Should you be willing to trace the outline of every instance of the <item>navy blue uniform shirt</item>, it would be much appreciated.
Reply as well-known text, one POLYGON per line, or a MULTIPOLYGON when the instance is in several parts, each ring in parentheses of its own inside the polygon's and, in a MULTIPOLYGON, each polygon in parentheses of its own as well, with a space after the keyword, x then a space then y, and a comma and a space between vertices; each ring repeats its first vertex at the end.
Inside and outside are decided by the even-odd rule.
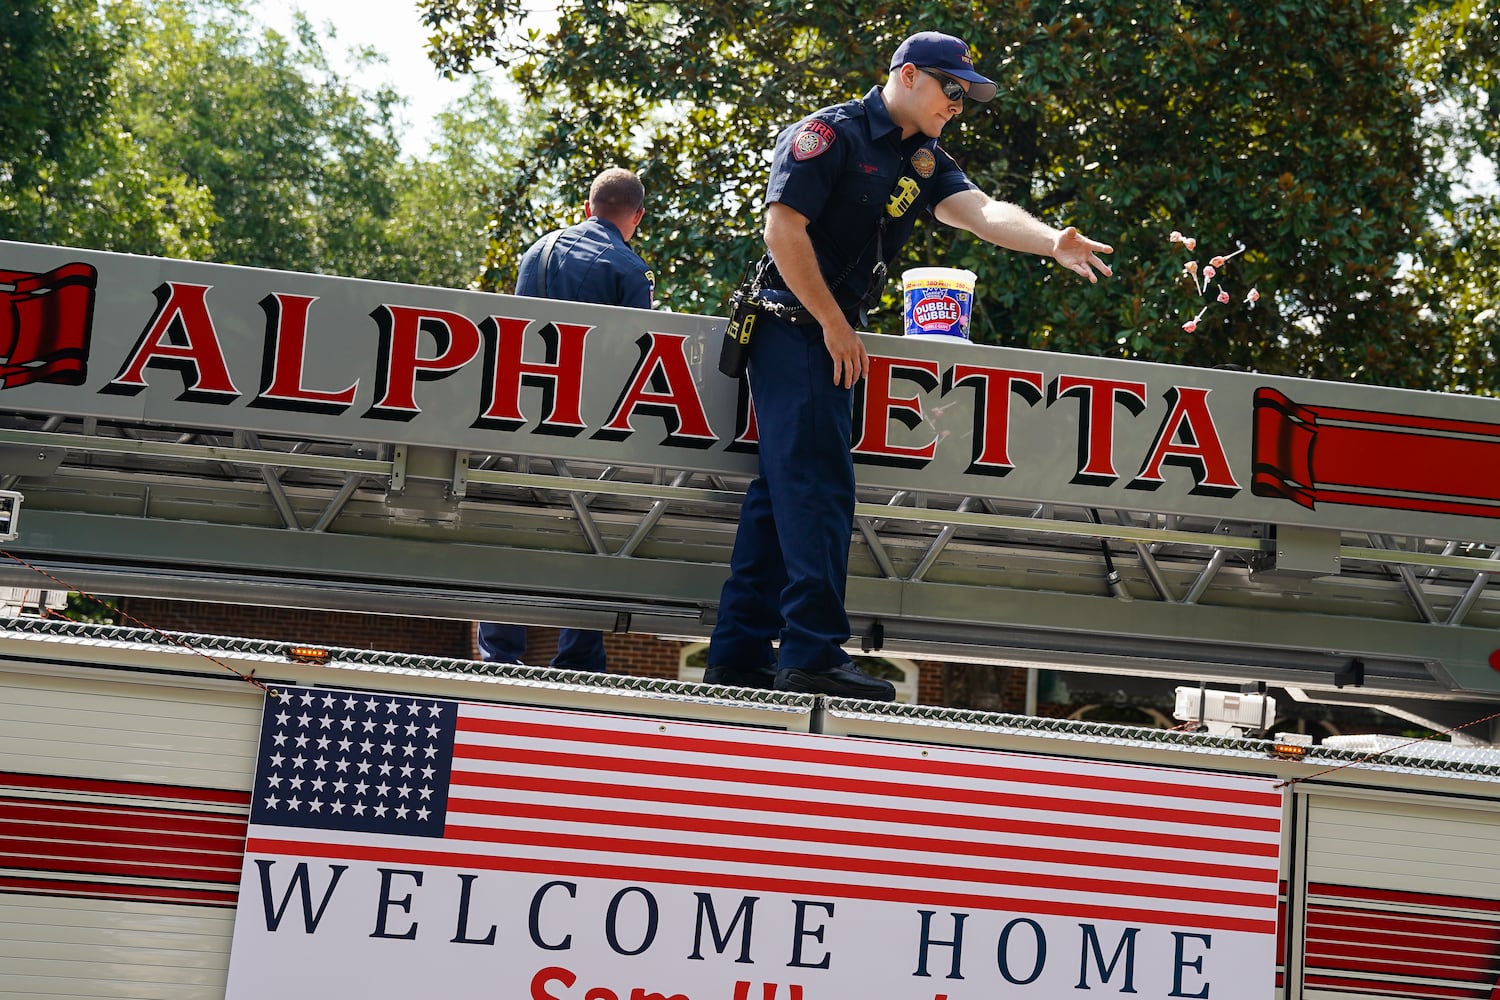
MULTIPOLYGON (((903 141, 877 86, 861 98, 822 109, 784 130, 777 140, 765 202, 784 204, 810 219, 808 230, 822 273, 842 308, 851 309, 865 293, 876 258, 875 233, 881 215, 889 216, 880 246, 888 264, 909 237, 919 214, 931 214, 933 206, 955 193, 977 189, 935 139, 919 133, 903 141)), ((769 283, 772 288, 785 286, 773 276, 769 283)))
MULTIPOLYGON (((654 276, 644 260, 630 248, 613 222, 594 216, 577 225, 561 230, 549 257, 546 279, 546 298, 650 309, 653 307, 654 276)), ((545 236, 524 253, 519 266, 516 295, 538 297, 540 259, 545 236)))

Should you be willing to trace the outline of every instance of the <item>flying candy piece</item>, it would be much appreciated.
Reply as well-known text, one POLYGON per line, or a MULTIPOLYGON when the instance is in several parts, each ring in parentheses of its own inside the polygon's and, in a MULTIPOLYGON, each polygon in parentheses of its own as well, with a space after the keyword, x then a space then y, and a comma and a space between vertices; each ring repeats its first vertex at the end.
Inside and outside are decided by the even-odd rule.
POLYGON ((1227 261, 1245 250, 1245 246, 1242 243, 1236 250, 1226 255, 1217 256, 1211 259, 1211 265, 1222 268, 1227 261))

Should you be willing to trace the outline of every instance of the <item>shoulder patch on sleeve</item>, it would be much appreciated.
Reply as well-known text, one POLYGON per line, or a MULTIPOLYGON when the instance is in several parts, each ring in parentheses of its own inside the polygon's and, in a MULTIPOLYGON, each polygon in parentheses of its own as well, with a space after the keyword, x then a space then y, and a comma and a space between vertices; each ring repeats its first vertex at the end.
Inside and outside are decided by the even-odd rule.
POLYGON ((820 155, 830 148, 836 136, 836 132, 823 121, 813 120, 808 122, 797 132, 792 141, 792 155, 794 160, 803 161, 820 155))

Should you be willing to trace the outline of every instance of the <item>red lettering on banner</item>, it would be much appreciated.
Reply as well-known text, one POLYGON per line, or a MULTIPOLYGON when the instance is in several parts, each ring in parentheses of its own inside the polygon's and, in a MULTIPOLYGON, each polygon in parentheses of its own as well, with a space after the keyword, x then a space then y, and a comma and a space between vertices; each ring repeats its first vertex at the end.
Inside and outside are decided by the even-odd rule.
POLYGON ((485 350, 487 378, 483 386, 483 410, 472 426, 514 431, 528 422, 521 409, 520 396, 523 384, 541 387, 543 392, 542 411, 535 433, 574 436, 588 428, 581 414, 585 337, 594 327, 564 323, 545 323, 538 332, 545 347, 545 362, 525 362, 522 358, 526 330, 531 321, 527 319, 489 316, 479 327, 485 350))
MULTIPOLYGON (((569 994, 558 995, 550 991, 550 987, 557 984, 566 989, 571 989, 578 981, 577 975, 565 968, 553 966, 541 969, 533 977, 530 984, 530 1000, 568 1000, 569 994)), ((678 993, 666 994, 650 991, 641 987, 634 987, 628 994, 629 1000, 689 1000, 685 995, 678 993)), ((622 994, 608 988, 597 986, 587 989, 581 1000, 622 1000, 622 994)), ((791 1000, 802 1000, 799 987, 791 1000)))
POLYGON ((637 341, 641 349, 641 358, 630 382, 612 409, 611 415, 594 438, 621 441, 636 432, 631 420, 638 411, 662 416, 668 432, 662 444, 707 448, 718 440, 711 428, 688 361, 686 351, 687 335, 648 333, 637 341))
POLYGON ((1049 389, 1050 402, 1070 396, 1077 396, 1080 400, 1080 428, 1077 472, 1071 481, 1076 484, 1111 485, 1119 478, 1114 462, 1114 408, 1117 403, 1123 404, 1132 415, 1138 416, 1145 409, 1147 385, 1141 382, 1062 375, 1055 378, 1049 389))
POLYGON ((561 984, 565 988, 571 987, 577 980, 577 976, 567 969, 553 966, 541 969, 533 976, 530 986, 531 1000, 562 1000, 546 988, 554 982, 561 984))
POLYGON ((1164 394, 1170 409, 1157 434, 1149 455, 1136 479, 1129 484, 1129 488, 1154 490, 1164 483, 1161 468, 1164 463, 1184 465, 1191 470, 1196 485, 1190 493, 1229 497, 1239 492, 1240 486, 1234 477, 1211 412, 1207 406, 1208 389, 1174 386, 1164 394))
POLYGON ((758 450, 758 428, 755 409, 748 379, 738 380, 735 426, 733 438, 726 447, 726 451, 735 452, 752 452, 758 450))
MULTIPOLYGON (((675 992, 670 995, 638 987, 631 990, 628 1000, 690 1000, 685 995, 675 992)), ((604 990, 595 1000, 614 1000, 613 995, 604 990)), ((592 993, 584 999, 590 1000, 592 993)), ((801 1000, 800 996, 795 1000, 801 1000)))
POLYGON ((213 286, 168 281, 153 291, 158 303, 157 309, 118 374, 102 391, 115 394, 134 395, 146 387, 144 372, 149 365, 179 370, 184 378, 184 390, 178 399, 205 402, 228 403, 239 397, 239 392, 231 379, 206 301, 206 294, 213 286))
POLYGON ((944 395, 960 385, 972 384, 975 389, 973 448, 971 463, 965 472, 998 476, 1004 476, 1015 468, 1009 453, 1010 403, 1012 395, 1018 395, 1033 406, 1042 399, 1043 375, 1037 371, 1002 369, 958 363, 945 374, 944 395))
POLYGON ((481 339, 476 324, 460 314, 451 311, 382 304, 371 313, 380 331, 380 354, 377 360, 376 401, 364 416, 383 419, 408 421, 421 412, 415 400, 416 381, 440 379, 460 369, 478 354, 481 339), (436 342, 437 354, 425 358, 419 350, 424 332, 436 342))
POLYGON ((358 379, 346 389, 335 391, 312 390, 304 386, 304 376, 308 313, 317 296, 272 293, 259 303, 267 318, 260 392, 251 406, 266 406, 266 400, 290 403, 285 409, 334 413, 343 413, 353 401, 359 384, 358 379))
MULTIPOLYGON (((758 1000, 751 995, 751 982, 742 980, 735 983, 733 1000, 758 1000)), ((778 983, 762 983, 759 1000, 776 1000, 780 997, 778 983)), ((787 1000, 803 1000, 803 988, 801 984, 789 984, 787 1000)))
POLYGON ((918 396, 893 397, 892 380, 898 377, 910 379, 929 392, 939 385, 937 361, 889 357, 871 354, 865 379, 858 383, 855 413, 861 415, 852 452, 868 464, 920 468, 932 460, 936 453, 938 437, 921 446, 900 446, 890 443, 889 432, 892 418, 912 430, 927 422, 918 396))

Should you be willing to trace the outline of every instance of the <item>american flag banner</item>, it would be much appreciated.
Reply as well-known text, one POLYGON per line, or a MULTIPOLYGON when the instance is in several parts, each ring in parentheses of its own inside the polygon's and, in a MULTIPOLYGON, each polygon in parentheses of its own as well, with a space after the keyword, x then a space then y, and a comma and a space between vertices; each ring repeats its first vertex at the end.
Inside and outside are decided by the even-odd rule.
POLYGON ((290 688, 267 700, 231 959, 228 1000, 445 997, 556 1000, 978 1000, 996 996, 1049 998, 1083 989, 1155 997, 1272 998, 1283 797, 1271 779, 1078 759, 347 691, 290 688))

